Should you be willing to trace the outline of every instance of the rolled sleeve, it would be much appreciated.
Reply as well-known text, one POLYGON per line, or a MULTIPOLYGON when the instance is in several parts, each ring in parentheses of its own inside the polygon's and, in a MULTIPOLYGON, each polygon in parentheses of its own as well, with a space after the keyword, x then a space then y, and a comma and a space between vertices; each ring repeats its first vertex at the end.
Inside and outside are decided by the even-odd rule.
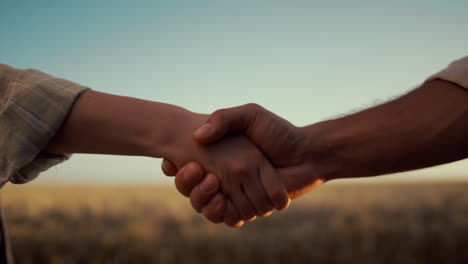
POLYGON ((427 80, 428 81, 436 79, 440 79, 448 81, 456 84, 468 90, 468 56, 453 62, 446 68, 439 72, 429 77, 427 80))
POLYGON ((63 79, 56 78, 36 70, 20 70, 4 65, 0 65, 0 145, 2 149, 0 153, 0 187, 9 181, 13 183, 24 183, 32 180, 45 170, 69 158, 70 154, 65 153, 59 154, 50 154, 42 151, 62 124, 79 94, 89 88, 77 84, 63 79))

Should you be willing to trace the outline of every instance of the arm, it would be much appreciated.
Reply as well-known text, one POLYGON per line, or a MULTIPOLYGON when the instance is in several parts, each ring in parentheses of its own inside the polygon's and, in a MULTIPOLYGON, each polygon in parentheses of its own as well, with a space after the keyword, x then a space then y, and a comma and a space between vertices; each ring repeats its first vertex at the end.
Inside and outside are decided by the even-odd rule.
POLYGON ((463 159, 468 156, 468 138, 466 134, 468 130, 468 91, 450 82, 439 80, 435 80, 424 83, 421 87, 398 99, 349 116, 316 124, 303 128, 309 139, 307 148, 306 159, 308 163, 317 163, 319 173, 327 179, 346 178, 373 176, 428 167, 463 159))
MULTIPOLYGON (((465 133, 468 129, 468 91, 450 82, 439 80, 434 80, 425 83, 417 89, 393 101, 341 118, 322 122, 301 128, 286 124, 284 120, 260 107, 249 105, 219 111, 208 120, 209 125, 194 134, 198 141, 211 142, 217 140, 230 130, 244 130, 249 138, 269 157, 273 164, 284 157, 283 164, 279 170, 288 191, 292 197, 297 197, 315 188, 324 182, 333 179, 372 176, 427 167, 463 159, 468 156, 468 138, 465 133), (290 143, 301 147, 292 149, 290 143)), ((205 204, 205 216, 209 217, 220 213, 205 195, 195 205, 205 204)), ((197 182, 183 181, 177 183, 184 189, 194 188, 197 182)), ((166 162, 168 175, 176 172, 170 169, 170 162, 166 162)))
MULTIPOLYGON (((189 120, 190 112, 177 106, 132 98, 107 94, 95 91, 89 90, 82 93, 75 102, 68 116, 60 129, 50 141, 45 150, 46 152, 87 153, 148 156, 160 158, 172 156, 171 147, 177 134, 173 133, 183 126, 184 120, 189 120)), ((203 115, 194 115, 202 122, 203 115)))

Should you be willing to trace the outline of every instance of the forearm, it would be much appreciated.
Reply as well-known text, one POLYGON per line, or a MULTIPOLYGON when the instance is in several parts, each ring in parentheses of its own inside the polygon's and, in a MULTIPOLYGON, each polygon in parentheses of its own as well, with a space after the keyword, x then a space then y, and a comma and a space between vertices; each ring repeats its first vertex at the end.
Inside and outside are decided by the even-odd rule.
POLYGON ((419 88, 400 98, 390 102, 349 116, 312 125, 304 128, 310 140, 307 157, 317 165, 318 171, 328 179, 371 176, 422 168, 450 162, 466 158, 468 154, 468 138, 466 134, 468 130, 468 92, 462 88, 446 81, 436 80, 424 84, 419 88))
POLYGON ((182 108, 171 105, 132 98, 107 94, 89 90, 80 95, 74 104, 67 118, 61 128, 51 140, 45 150, 46 152, 57 153, 61 152, 72 153, 85 153, 131 155, 163 157, 168 150, 170 142, 174 141, 174 132, 180 129, 179 122, 184 120, 189 112, 182 108))

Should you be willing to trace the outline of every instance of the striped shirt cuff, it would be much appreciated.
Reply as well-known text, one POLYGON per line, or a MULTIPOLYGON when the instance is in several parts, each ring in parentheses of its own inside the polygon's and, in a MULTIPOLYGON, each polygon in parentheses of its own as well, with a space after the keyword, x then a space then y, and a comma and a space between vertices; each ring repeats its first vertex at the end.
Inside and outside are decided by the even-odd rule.
POLYGON ((0 134, 0 145, 4 148, 0 156, 0 187, 9 181, 13 183, 25 183, 34 179, 42 172, 59 163, 69 158, 70 154, 65 153, 59 154, 49 154, 42 151, 63 123, 79 94, 89 88, 77 84, 63 79, 56 78, 36 70, 13 70, 0 71, 0 78, 8 79, 7 87, 0 87, 0 126, 2 130, 0 134), (9 73, 5 77, 5 72, 9 73))

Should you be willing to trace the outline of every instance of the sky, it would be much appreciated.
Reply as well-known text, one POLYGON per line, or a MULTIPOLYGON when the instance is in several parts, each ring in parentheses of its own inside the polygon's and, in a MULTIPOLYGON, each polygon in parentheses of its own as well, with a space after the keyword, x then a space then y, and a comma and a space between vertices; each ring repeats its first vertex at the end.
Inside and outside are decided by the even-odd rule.
MULTIPOLYGON (((14 1, 2 0, 0 4, 0 62, 19 68, 33 68, 82 84, 98 91, 135 97, 178 105, 195 112, 210 113, 217 109, 255 102, 300 126, 343 115, 387 101, 409 91, 454 60, 468 55, 468 0, 432 1, 311 1, 245 0, 231 1, 209 0, 175 1, 54 1, 14 1)), ((160 160, 147 158, 76 154, 69 161, 42 174, 36 182, 50 181, 146 183, 169 183, 160 170, 160 160)), ((467 160, 451 164, 386 179, 429 179, 455 177, 462 179, 467 176, 468 164, 467 160)))

